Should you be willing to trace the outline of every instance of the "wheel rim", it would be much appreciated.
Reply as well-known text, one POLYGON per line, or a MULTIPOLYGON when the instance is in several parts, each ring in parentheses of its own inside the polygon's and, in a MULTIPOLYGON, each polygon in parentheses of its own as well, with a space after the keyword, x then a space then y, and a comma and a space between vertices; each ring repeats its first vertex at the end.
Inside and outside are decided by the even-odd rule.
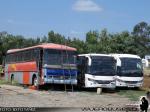
POLYGON ((34 78, 34 86, 37 86, 38 84, 37 78, 34 78))

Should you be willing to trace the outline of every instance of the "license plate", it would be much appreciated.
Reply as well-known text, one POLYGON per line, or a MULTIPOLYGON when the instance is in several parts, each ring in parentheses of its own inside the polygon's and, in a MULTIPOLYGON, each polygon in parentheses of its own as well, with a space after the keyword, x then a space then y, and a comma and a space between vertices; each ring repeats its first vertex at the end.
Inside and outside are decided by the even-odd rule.
POLYGON ((135 87, 135 85, 128 85, 128 87, 135 87))
POLYGON ((100 85, 103 87, 107 87, 107 85, 105 84, 100 85))

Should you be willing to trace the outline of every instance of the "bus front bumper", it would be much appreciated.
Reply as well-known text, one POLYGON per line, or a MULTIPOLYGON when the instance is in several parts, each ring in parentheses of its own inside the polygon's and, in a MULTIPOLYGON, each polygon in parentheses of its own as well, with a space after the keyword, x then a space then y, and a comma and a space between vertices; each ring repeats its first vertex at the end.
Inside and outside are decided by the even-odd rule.
POLYGON ((88 79, 85 85, 85 87, 90 88, 115 88, 116 86, 115 80, 90 80, 88 79))
POLYGON ((135 81, 137 82, 131 81, 116 81, 116 86, 119 87, 132 87, 130 88, 134 87, 132 88, 137 87, 142 87, 143 83, 140 81, 135 81))

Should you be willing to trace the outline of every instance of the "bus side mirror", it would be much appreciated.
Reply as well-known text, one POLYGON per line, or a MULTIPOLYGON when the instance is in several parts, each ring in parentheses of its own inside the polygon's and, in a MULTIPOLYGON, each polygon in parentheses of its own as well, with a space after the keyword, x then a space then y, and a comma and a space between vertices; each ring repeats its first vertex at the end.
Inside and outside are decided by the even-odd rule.
POLYGON ((91 66, 92 62, 90 58, 86 57, 88 67, 89 66, 91 66))

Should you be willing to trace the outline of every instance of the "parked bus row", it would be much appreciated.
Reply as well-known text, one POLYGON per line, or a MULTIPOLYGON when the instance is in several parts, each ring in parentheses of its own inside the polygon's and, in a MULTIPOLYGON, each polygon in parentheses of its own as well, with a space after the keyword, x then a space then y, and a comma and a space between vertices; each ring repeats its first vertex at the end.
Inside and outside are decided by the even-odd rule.
POLYGON ((143 69, 141 59, 138 55, 124 54, 85 54, 77 55, 77 49, 68 46, 50 43, 48 44, 43 44, 35 46, 25 48, 21 49, 16 49, 8 50, 5 59, 4 71, 5 73, 5 79, 8 81, 15 81, 21 84, 32 85, 37 86, 47 84, 65 84, 74 85, 85 88, 115 88, 116 86, 123 87, 141 87, 143 82, 143 69))
POLYGON ((126 54, 84 54, 83 55, 79 55, 78 60, 79 60, 78 69, 79 73, 78 74, 79 82, 78 80, 79 85, 80 85, 87 88, 99 87, 104 88, 115 88, 116 86, 119 87, 141 87, 143 82, 143 71, 141 59, 140 57, 136 55, 126 54))

